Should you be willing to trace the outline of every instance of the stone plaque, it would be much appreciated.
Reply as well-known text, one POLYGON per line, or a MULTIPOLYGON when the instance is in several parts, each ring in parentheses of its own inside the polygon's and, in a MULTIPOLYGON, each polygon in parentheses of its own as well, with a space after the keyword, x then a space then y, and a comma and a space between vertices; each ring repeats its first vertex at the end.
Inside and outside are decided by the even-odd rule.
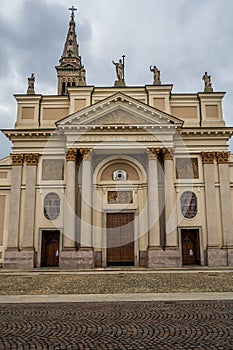
POLYGON ((108 197, 107 199, 109 204, 129 204, 133 203, 133 195, 132 191, 108 191, 108 197))
POLYGON ((64 180, 64 160, 62 159, 57 159, 55 160, 43 160, 42 167, 42 180, 64 180))
POLYGON ((177 158, 176 161, 176 178, 179 179, 195 179, 199 178, 198 163, 198 158, 177 158))

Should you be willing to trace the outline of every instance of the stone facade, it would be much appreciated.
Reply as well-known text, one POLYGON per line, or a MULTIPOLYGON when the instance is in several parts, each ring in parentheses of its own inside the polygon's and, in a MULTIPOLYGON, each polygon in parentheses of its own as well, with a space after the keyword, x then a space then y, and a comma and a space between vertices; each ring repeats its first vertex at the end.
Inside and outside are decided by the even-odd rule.
POLYGON ((80 79, 82 67, 76 40, 71 40, 71 33, 75 33, 74 8, 62 58, 58 67, 58 96, 45 96, 34 94, 16 95, 18 111, 15 129, 2 131, 13 142, 13 150, 10 156, 0 161, 0 199, 1 211, 0 238, 0 264, 5 268, 28 268, 48 266, 57 266, 63 269, 90 269, 96 267, 121 266, 150 267, 180 267, 188 265, 233 266, 233 206, 233 156, 229 152, 227 144, 233 133, 233 128, 226 127, 222 113, 222 100, 225 93, 211 92, 200 92, 196 94, 172 94, 172 85, 155 84, 138 87, 117 86, 106 88, 89 86, 80 79), (66 70, 66 63, 71 59, 75 66, 70 70, 66 70))

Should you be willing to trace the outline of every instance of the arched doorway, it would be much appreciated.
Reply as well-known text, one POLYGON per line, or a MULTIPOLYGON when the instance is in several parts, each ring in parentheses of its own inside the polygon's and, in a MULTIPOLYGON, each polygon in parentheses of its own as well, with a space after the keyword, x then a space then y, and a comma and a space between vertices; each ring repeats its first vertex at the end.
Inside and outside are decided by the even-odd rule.
POLYGON ((98 261, 102 262, 97 266, 140 266, 140 257, 144 257, 148 247, 147 236, 147 212, 146 208, 147 188, 146 186, 147 178, 145 170, 142 164, 135 158, 128 156, 110 156, 99 163, 94 172, 93 177, 94 188, 93 203, 95 210, 93 214, 93 227, 94 247, 99 247, 98 256, 98 261))

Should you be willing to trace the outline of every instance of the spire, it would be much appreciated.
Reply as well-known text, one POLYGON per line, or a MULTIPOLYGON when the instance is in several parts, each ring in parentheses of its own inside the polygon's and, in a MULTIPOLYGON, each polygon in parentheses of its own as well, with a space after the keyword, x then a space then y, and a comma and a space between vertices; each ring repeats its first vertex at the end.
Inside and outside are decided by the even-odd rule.
POLYGON ((74 13, 78 10, 73 6, 69 9, 71 12, 71 18, 69 23, 69 27, 65 43, 63 52, 60 60, 59 61, 59 66, 56 66, 58 77, 58 94, 61 95, 67 94, 67 87, 72 86, 80 86, 86 85, 85 76, 85 71, 84 67, 81 62, 81 56, 79 56, 79 46, 77 42, 77 37, 75 27, 75 17, 74 13))

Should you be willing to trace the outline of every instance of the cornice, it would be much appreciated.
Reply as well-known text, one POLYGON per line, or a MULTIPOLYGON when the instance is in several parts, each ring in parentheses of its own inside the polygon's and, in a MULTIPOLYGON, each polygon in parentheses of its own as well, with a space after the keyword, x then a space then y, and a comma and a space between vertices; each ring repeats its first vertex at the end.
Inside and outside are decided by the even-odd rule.
POLYGON ((188 128, 181 128, 180 131, 179 131, 181 135, 188 135, 192 136, 199 135, 233 135, 233 127, 198 127, 200 128, 192 127, 188 128))

